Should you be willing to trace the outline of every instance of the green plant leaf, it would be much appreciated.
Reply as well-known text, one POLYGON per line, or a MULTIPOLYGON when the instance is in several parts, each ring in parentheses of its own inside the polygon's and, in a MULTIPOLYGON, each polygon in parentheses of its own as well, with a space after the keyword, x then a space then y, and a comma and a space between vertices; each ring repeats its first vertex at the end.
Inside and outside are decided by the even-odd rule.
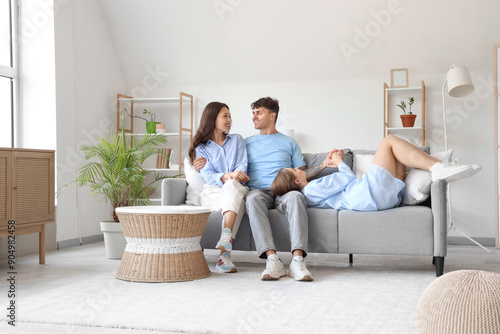
MULTIPOLYGON (((92 195, 108 202, 113 206, 113 212, 116 207, 134 205, 147 205, 151 204, 149 196, 161 180, 178 176, 166 176, 143 167, 144 162, 149 158, 157 154, 158 147, 168 142, 164 136, 156 134, 147 134, 139 141, 137 134, 132 134, 128 140, 122 127, 121 136, 114 133, 107 137, 98 138, 97 144, 81 146, 81 151, 84 155, 87 162, 77 170, 77 176, 74 181, 62 187, 57 193, 74 182, 79 186, 89 186, 92 195)), ((123 119, 123 115, 121 115, 121 125, 123 119)))

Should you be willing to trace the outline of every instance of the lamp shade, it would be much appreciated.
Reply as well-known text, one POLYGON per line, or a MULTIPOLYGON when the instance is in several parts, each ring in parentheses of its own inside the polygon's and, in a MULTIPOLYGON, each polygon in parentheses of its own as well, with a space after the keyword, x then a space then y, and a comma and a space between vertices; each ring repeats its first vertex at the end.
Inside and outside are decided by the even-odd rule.
POLYGON ((447 74, 447 78, 448 92, 450 96, 455 97, 462 97, 467 95, 473 92, 474 88, 470 74, 467 68, 462 66, 455 66, 453 65, 447 74))

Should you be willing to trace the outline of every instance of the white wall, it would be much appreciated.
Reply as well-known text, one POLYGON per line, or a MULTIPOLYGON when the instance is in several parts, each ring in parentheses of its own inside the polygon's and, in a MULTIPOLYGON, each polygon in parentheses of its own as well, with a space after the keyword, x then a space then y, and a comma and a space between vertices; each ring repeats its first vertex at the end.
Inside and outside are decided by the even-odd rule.
MULTIPOLYGON (((124 82, 121 73, 117 54, 107 28, 107 24, 98 0, 66 1, 60 2, 59 10, 55 17, 57 101, 57 145, 58 183, 60 187, 76 178, 75 170, 85 163, 79 151, 81 145, 95 143, 98 137, 106 136, 116 129, 115 118, 116 91, 124 89, 124 82)), ((100 234, 99 220, 111 220, 111 208, 97 199, 89 196, 88 189, 77 187, 73 185, 63 190, 58 199, 57 218, 58 230, 57 240, 63 241, 100 234)))
MULTIPOLYGON (((477 89, 472 96, 461 99, 447 99, 449 114, 449 144, 458 159, 481 164, 484 170, 475 177, 452 184, 455 223, 461 230, 474 237, 493 239, 494 235, 493 139, 492 46, 499 41, 500 22, 496 15, 500 4, 493 0, 474 3, 465 0, 451 1, 342 1, 256 0, 252 1, 206 0, 179 1, 167 0, 109 0, 93 1, 73 0, 74 15, 56 16, 56 56, 58 72, 58 117, 65 117, 57 127, 63 133, 58 140, 59 162, 65 162, 74 152, 66 150, 68 144, 74 149, 82 139, 81 130, 99 129, 98 120, 107 118, 114 93, 119 92, 136 96, 177 96, 180 89, 196 96, 196 121, 207 102, 218 100, 229 103, 234 119, 233 131, 246 136, 255 134, 251 121, 250 103, 263 95, 280 99, 281 111, 277 127, 295 128, 297 140, 305 152, 324 151, 333 147, 347 148, 376 148, 383 135, 383 82, 389 82, 390 68, 409 68, 410 86, 419 85, 421 80, 426 82, 427 142, 433 151, 443 150, 441 88, 447 71, 452 64, 468 66, 477 89), (72 25, 75 32, 74 38, 66 29, 72 25), (102 88, 96 85, 96 77, 104 83, 102 88), (77 135, 72 134, 76 121, 77 135)), ((81 219, 87 224, 105 213, 86 210, 82 193, 79 200, 81 219)), ((68 193, 68 203, 64 203, 64 220, 69 220, 75 209, 73 194, 68 193)), ((69 226, 59 240, 72 237, 74 233, 69 226)))

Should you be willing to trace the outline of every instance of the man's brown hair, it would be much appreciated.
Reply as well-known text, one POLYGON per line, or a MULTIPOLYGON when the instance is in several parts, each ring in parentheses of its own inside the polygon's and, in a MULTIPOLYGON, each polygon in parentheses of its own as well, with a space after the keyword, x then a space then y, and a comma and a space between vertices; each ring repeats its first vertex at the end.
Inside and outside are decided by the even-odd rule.
POLYGON ((278 118, 279 110, 279 101, 270 97, 265 97, 259 99, 251 104, 251 106, 252 110, 258 108, 263 107, 269 110, 270 113, 274 113, 276 114, 275 121, 275 125, 276 123, 278 118))

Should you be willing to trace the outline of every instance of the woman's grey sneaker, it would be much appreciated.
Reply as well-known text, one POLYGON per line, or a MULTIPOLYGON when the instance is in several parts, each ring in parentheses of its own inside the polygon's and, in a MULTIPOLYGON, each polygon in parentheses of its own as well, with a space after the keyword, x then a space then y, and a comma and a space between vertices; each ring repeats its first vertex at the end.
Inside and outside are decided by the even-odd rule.
POLYGON ((288 275, 293 278, 297 281, 313 281, 313 278, 311 273, 307 270, 304 259, 302 256, 294 256, 289 266, 289 268, 288 275))
POLYGON ((281 277, 286 276, 286 271, 282 262, 276 254, 271 254, 266 261, 266 269, 262 272, 261 279, 262 280, 277 280, 281 277))

